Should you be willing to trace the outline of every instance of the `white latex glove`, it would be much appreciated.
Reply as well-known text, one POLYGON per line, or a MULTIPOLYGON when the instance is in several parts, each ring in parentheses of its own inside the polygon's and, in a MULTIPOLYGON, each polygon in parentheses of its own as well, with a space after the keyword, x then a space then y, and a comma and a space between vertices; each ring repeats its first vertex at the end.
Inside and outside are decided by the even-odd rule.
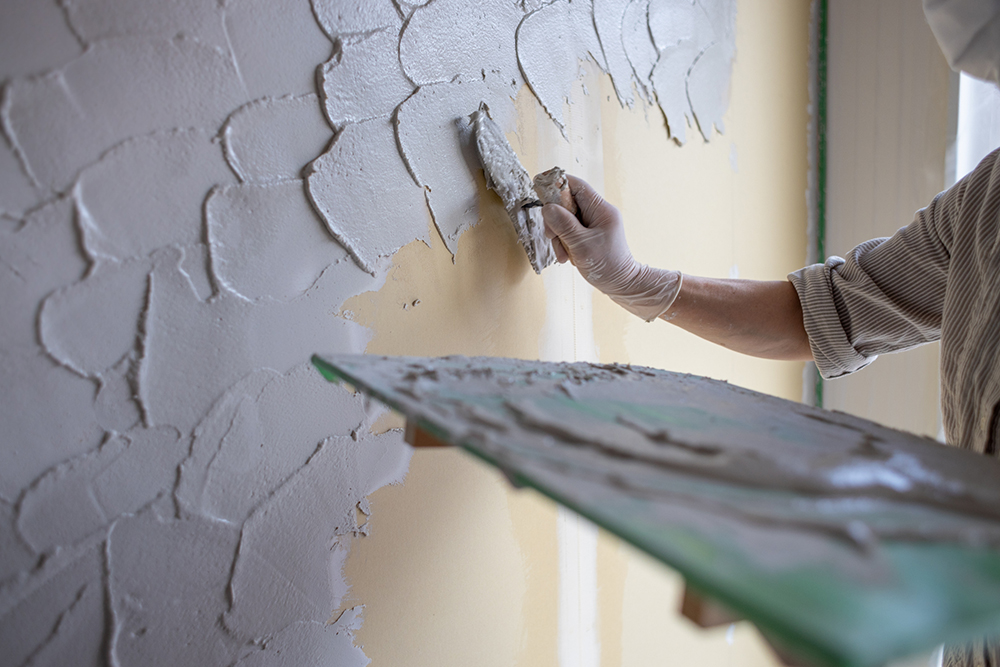
POLYGON ((652 321, 664 314, 674 302, 681 285, 682 277, 680 272, 653 268, 638 262, 633 258, 626 241, 622 219, 618 210, 606 201, 584 181, 573 176, 568 176, 570 190, 580 210, 580 220, 559 204, 544 204, 543 213, 547 237, 551 239, 556 258, 561 263, 570 261, 587 281, 630 312, 647 321, 652 321))

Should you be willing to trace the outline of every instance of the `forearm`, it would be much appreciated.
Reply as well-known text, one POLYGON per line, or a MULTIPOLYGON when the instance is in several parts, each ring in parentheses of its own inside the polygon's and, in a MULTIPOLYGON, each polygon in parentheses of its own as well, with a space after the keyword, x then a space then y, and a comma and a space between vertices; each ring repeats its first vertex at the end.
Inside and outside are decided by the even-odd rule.
POLYGON ((794 287, 787 281, 760 281, 704 278, 685 274, 677 298, 662 318, 700 337, 738 352, 758 357, 782 360, 813 360, 804 326, 801 305, 794 287))

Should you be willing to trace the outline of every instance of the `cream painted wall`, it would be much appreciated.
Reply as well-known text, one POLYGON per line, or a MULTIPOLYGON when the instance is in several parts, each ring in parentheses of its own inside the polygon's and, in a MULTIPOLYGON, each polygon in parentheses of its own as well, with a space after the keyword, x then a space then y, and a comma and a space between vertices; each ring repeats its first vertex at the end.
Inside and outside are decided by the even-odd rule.
MULTIPOLYGON (((726 132, 705 143, 695 138, 682 148, 668 139, 657 108, 621 109, 608 79, 589 67, 568 108, 568 144, 526 88, 517 96, 518 128, 509 138, 530 172, 559 165, 592 181, 624 214, 630 243, 640 260, 704 275, 778 279, 802 265, 805 256, 808 2, 743 0, 738 6, 736 58, 726 132)), ((457 451, 416 451, 405 483, 373 493, 371 533, 353 541, 345 572, 352 589, 344 607, 365 603, 365 623, 356 636, 374 665, 496 665, 543 666, 560 664, 557 646, 559 568, 556 538, 557 513, 550 503, 533 492, 512 490, 503 478, 457 451)), ((600 360, 635 363, 708 375, 796 400, 801 396, 801 364, 750 360, 700 341, 661 322, 647 325, 565 277, 546 281, 532 274, 496 196, 483 192, 487 206, 479 224, 461 238, 455 261, 432 233, 430 247, 415 241, 396 255, 385 287, 346 302, 352 320, 375 329, 367 352, 382 354, 487 354, 539 359, 546 336, 547 299, 569 299, 569 317, 592 309, 592 321, 573 321, 574 340, 555 353, 573 359, 585 354, 591 326, 600 360)), ((677 614, 682 586, 674 574, 603 532, 597 546, 599 659, 602 666, 681 665, 772 665, 774 659, 753 628, 741 623, 733 630, 700 631, 677 614)))

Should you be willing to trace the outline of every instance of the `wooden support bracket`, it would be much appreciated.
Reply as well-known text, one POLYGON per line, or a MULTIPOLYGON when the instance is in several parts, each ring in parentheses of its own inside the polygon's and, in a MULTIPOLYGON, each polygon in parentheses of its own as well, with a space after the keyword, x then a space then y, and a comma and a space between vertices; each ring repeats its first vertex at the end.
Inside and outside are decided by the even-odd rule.
POLYGON ((689 585, 685 584, 681 610, 681 614, 702 628, 708 628, 731 624, 742 619, 741 618, 713 600, 692 589, 689 585))
MULTIPOLYGON (((693 589, 686 582, 682 601, 681 614, 702 628, 710 628, 733 623, 743 619, 712 599, 693 589)), ((800 661, 764 637, 779 662, 788 667, 810 667, 805 663, 800 661)))
POLYGON ((418 426, 415 420, 407 420, 404 433, 404 441, 416 448, 435 447, 448 447, 453 446, 448 443, 441 440, 418 426))

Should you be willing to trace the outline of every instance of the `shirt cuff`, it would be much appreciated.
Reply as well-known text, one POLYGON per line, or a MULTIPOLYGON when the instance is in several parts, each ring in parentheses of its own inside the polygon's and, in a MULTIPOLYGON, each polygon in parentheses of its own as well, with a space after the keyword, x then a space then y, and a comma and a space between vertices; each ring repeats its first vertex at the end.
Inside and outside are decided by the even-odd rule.
POLYGON ((876 359, 877 355, 867 356, 860 354, 851 343, 844 328, 833 297, 832 272, 845 262, 843 258, 832 256, 823 264, 815 264, 798 270, 786 276, 798 293, 802 308, 805 328, 816 365, 823 379, 831 379, 852 373, 866 366, 876 359))

